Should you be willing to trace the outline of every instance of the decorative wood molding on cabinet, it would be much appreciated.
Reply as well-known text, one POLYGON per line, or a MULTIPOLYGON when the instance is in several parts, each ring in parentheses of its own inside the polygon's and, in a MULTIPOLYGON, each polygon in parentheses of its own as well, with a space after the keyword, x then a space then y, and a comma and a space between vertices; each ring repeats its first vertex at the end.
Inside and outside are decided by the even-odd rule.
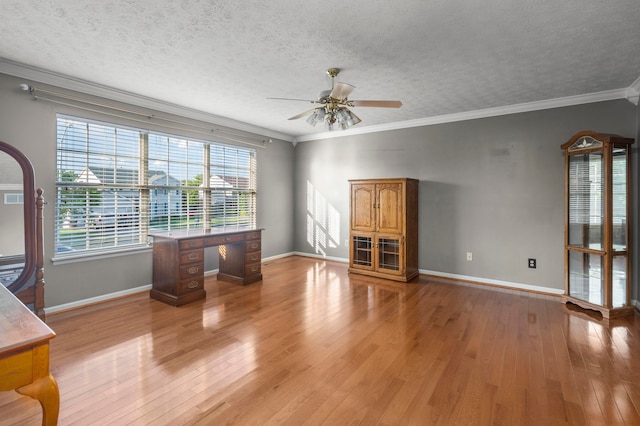
POLYGON ((406 282, 418 276, 418 180, 406 178, 350 180, 350 243, 349 272, 406 282))

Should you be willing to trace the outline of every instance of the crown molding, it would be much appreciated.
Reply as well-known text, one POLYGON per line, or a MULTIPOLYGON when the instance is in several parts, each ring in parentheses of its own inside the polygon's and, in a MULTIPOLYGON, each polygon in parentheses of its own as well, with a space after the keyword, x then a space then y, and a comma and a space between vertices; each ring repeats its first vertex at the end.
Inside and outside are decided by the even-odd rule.
POLYGON ((188 118, 233 129, 290 142, 295 146, 298 142, 302 142, 334 138, 440 124, 555 108, 620 99, 627 99, 637 106, 640 99, 640 76, 632 85, 627 88, 511 105, 506 106, 435 116, 378 125, 351 128, 343 131, 326 132, 304 135, 297 137, 216 115, 136 94, 105 86, 35 67, 0 58, 0 72, 9 75, 91 95, 188 118))
POLYGON ((639 78, 635 80, 627 90, 626 93, 626 98, 635 105, 638 105, 640 98, 640 77, 637 77, 639 78))
POLYGON ((204 122, 250 133, 291 142, 295 141, 293 136, 231 119, 144 96, 83 80, 35 67, 0 58, 0 73, 38 82, 86 94, 133 105, 204 122))
POLYGON ((326 132, 301 136, 296 138, 294 142, 301 142, 355 135, 425 126, 484 118, 563 107, 627 98, 628 89, 618 89, 612 90, 532 102, 511 105, 505 106, 423 118, 379 125, 375 125, 358 128, 351 128, 343 131, 333 132, 326 132))

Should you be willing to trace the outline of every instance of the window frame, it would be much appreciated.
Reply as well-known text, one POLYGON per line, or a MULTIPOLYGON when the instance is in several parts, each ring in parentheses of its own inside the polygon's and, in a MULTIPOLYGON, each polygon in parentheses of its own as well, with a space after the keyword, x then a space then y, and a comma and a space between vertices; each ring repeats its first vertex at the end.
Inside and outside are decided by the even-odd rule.
POLYGON ((54 237, 55 252, 52 261, 65 261, 122 255, 133 251, 148 250, 151 244, 149 234, 178 229, 233 227, 239 229, 255 228, 257 216, 257 153, 255 149, 214 141, 205 140, 64 114, 57 114, 56 163, 54 237), (105 138, 99 155, 92 151, 92 126, 114 131, 113 154, 104 152, 112 148, 109 133, 105 138), (129 133, 130 138, 122 156, 129 165, 137 161, 138 170, 119 167, 118 132, 129 133), (167 208, 164 222, 151 213, 153 201, 159 202, 159 194, 165 194, 167 208), (114 216, 102 221, 99 229, 91 220, 98 211, 114 216), (99 172, 95 157, 104 157, 104 162, 111 161, 112 165, 99 172), (163 142, 168 149, 163 159, 158 159, 158 148, 163 142), (68 140, 75 137, 86 146, 82 150, 68 140), (94 244, 97 239, 96 230, 100 230, 104 243, 94 244), (190 160, 184 160, 190 146, 195 153, 190 160), (222 192, 223 208, 216 209, 212 202, 219 202, 222 192), (138 135, 137 154, 133 150, 134 139, 131 135, 138 135), (127 207, 119 207, 117 199, 127 199, 127 207), (153 162, 161 163, 165 169, 155 170, 153 162), (194 172, 199 172, 200 181, 193 181, 194 172), (86 129, 86 136, 71 136, 77 130, 80 135, 86 129), (216 182, 222 182, 223 188, 214 186, 214 176, 216 182), (124 182, 118 181, 117 174, 124 176, 124 182), (67 144, 76 148, 64 147, 66 137, 67 144), (71 227, 77 235, 71 235, 71 227), (70 130, 75 125, 78 129, 70 130), (107 196, 114 201, 107 201, 107 196))

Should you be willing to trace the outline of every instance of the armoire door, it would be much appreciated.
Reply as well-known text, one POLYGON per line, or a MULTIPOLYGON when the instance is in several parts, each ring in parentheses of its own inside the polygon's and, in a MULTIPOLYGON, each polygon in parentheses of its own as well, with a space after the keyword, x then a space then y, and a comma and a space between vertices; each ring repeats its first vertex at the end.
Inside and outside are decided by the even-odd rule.
POLYGON ((376 185, 376 214, 377 232, 403 234, 404 213, 403 215, 404 202, 403 183, 381 183, 376 185))
POLYGON ((366 231, 371 232, 375 231, 375 221, 376 217, 375 212, 376 196, 375 189, 376 185, 371 183, 361 183, 351 185, 351 231, 366 231))

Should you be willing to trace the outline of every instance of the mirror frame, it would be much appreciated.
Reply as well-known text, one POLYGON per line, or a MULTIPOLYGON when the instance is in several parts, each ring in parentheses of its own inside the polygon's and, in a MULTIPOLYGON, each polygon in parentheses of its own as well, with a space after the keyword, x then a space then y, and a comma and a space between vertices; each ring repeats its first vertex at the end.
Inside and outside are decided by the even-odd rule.
POLYGON ((22 169, 23 187, 24 245, 24 253, 25 257, 23 270, 14 282, 13 282, 6 287, 13 292, 34 276, 34 272, 36 268, 37 255, 36 240, 36 213, 35 190, 35 182, 33 166, 28 158, 20 151, 16 148, 4 142, 0 141, 0 151, 5 152, 16 160, 22 169))

